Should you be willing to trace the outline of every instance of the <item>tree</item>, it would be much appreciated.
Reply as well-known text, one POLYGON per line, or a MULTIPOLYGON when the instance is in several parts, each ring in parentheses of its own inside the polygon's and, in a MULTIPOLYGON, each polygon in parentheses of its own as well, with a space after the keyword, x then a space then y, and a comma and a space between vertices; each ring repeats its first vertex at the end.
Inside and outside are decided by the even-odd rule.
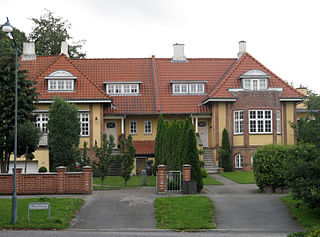
MULTIPOLYGON (((9 159, 14 150, 14 134, 15 102, 15 58, 12 40, 3 37, 3 33, 0 33, 1 37, 0 53, 0 106, 1 110, 0 117, 1 124, 0 129, 0 159, 1 173, 7 173, 9 169, 9 159)), ((35 104, 37 100, 37 95, 35 86, 35 82, 28 79, 28 72, 24 70, 18 70, 18 84, 19 88, 18 93, 18 127, 28 121, 35 121, 35 116, 31 113, 36 109, 35 104)), ((19 155, 25 151, 18 151, 19 155)), ((21 33, 21 37, 23 37, 23 33, 21 33)))
POLYGON ((87 152, 87 144, 88 144, 85 140, 83 144, 83 149, 81 150, 76 146, 73 144, 72 146, 73 156, 76 163, 76 169, 78 165, 78 167, 81 171, 84 166, 88 166, 90 163, 90 157, 88 157, 87 152))
POLYGON ((79 140, 80 128, 80 124, 78 116, 78 109, 74 104, 68 103, 65 100, 58 96, 56 96, 51 106, 49 113, 49 120, 47 125, 49 132, 49 141, 48 139, 50 162, 50 166, 51 170, 59 166, 65 166, 72 170, 75 166, 75 159, 73 155, 72 146, 78 147, 80 139, 79 140))
POLYGON ((102 146, 100 149, 95 143, 94 150, 95 154, 98 161, 94 163, 96 167, 99 171, 102 185, 103 185, 105 176, 107 176, 108 172, 109 172, 109 168, 111 164, 115 159, 115 157, 112 153, 115 146, 114 137, 111 135, 109 135, 109 139, 106 134, 103 134, 102 141, 102 146))
POLYGON ((25 163, 25 172, 26 174, 27 166, 27 162, 33 160, 34 156, 33 152, 38 148, 40 137, 41 134, 39 129, 35 126, 35 124, 30 121, 26 121, 25 123, 21 124, 18 128, 18 140, 17 149, 18 151, 17 156, 19 157, 23 155, 24 155, 26 160, 25 163))
MULTIPOLYGON (((15 52, 13 51, 15 51, 13 39, 10 39, 6 34, 6 33, 1 30, 0 31, 0 48, 1 56, 8 54, 13 56, 15 52)), ((13 34, 17 45, 20 50, 19 49, 18 54, 20 54, 22 53, 21 49, 23 48, 23 42, 27 42, 27 38, 25 33, 16 28, 13 28, 13 30, 12 34, 13 34)))
POLYGON ((224 129, 222 135, 222 145, 220 149, 219 150, 220 157, 219 160, 220 166, 227 172, 232 171, 231 154, 231 150, 228 133, 226 129, 224 129))
MULTIPOLYGON (((40 18, 31 18, 31 19, 35 25, 32 31, 29 36, 29 40, 33 41, 35 42, 36 52, 37 55, 45 55, 43 56, 52 55, 59 55, 61 47, 61 42, 73 39, 68 32, 71 28, 71 24, 66 20, 59 16, 55 16, 53 12, 49 10, 45 9, 46 13, 40 16, 40 18)), ((69 46, 69 52, 70 58, 83 58, 87 55, 85 53, 81 52, 83 45, 86 41, 82 40, 69 46)))
POLYGON ((121 142, 121 165, 122 171, 121 176, 124 178, 125 182, 125 186, 127 185, 127 181, 130 179, 132 170, 133 170, 134 166, 134 159, 136 150, 133 144, 132 137, 130 134, 128 137, 128 140, 122 139, 121 142))

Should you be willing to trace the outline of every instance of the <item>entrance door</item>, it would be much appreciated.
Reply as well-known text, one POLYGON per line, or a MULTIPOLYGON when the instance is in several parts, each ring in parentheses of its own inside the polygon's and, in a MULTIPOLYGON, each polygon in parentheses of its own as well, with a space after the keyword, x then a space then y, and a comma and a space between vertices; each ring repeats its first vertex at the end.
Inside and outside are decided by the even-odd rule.
POLYGON ((198 130, 202 144, 203 144, 203 147, 208 147, 208 122, 206 121, 198 121, 198 130))
POLYGON ((108 137, 110 136, 108 135, 113 135, 114 137, 115 142, 116 146, 115 146, 116 148, 118 144, 117 143, 118 138, 117 135, 117 129, 116 122, 114 121, 108 121, 110 122, 106 122, 106 123, 105 127, 106 125, 105 132, 108 137))

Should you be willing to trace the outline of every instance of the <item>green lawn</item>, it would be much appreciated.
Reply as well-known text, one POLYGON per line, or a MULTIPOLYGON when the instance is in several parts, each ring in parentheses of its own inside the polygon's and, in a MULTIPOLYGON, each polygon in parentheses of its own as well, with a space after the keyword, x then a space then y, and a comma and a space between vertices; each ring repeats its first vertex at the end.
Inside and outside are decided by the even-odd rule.
POLYGON ((156 199, 154 204, 155 208, 157 227, 159 229, 170 229, 187 230, 208 229, 212 229, 216 228, 214 219, 215 211, 214 206, 210 198, 203 196, 180 196, 176 197, 170 197, 160 198, 156 199))
MULTIPOLYGON (((124 179, 120 176, 106 176, 104 180, 103 186, 101 186, 101 178, 99 177, 94 177, 93 181, 94 187, 94 189, 107 189, 122 188, 126 188, 125 186, 124 179)), ((142 176, 131 176, 128 182, 127 183, 127 187, 141 187, 142 185, 142 176)), ((147 176, 147 186, 152 187, 156 187, 156 176, 147 176)))
POLYGON ((320 227, 320 208, 315 209, 311 209, 307 207, 302 205, 298 208, 295 206, 297 202, 296 200, 293 200, 291 195, 287 195, 289 196, 282 197, 281 200, 286 203, 293 218, 296 219, 299 224, 306 228, 309 228, 317 226, 319 229, 320 227))
POLYGON ((256 183, 253 172, 222 172, 224 173, 219 173, 220 175, 236 182, 240 184, 254 184, 256 183))
POLYGON ((204 180, 203 181, 204 185, 222 185, 224 184, 220 182, 211 177, 212 176, 207 175, 207 177, 202 179, 204 180))
POLYGON ((17 223, 16 225, 11 224, 11 199, 0 199, 0 229, 12 228, 23 229, 25 228, 30 229, 64 229, 70 227, 70 221, 76 214, 80 209, 85 200, 77 198, 36 198, 20 199, 18 198, 17 223), (48 220, 48 210, 30 210, 30 222, 28 222, 28 202, 50 202, 51 213, 50 220, 48 220))

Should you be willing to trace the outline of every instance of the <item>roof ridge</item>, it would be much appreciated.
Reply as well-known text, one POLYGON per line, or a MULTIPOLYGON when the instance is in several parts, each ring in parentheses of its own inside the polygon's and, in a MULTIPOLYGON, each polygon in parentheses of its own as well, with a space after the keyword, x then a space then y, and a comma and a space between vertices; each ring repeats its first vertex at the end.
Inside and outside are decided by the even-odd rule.
MULTIPOLYGON (((60 55, 56 56, 52 56, 55 57, 51 63, 50 63, 45 67, 41 70, 39 70, 39 72, 35 75, 32 77, 32 80, 36 79, 39 75, 40 75, 52 65, 62 56, 60 55)), ((37 61, 36 59, 35 62, 37 61)))

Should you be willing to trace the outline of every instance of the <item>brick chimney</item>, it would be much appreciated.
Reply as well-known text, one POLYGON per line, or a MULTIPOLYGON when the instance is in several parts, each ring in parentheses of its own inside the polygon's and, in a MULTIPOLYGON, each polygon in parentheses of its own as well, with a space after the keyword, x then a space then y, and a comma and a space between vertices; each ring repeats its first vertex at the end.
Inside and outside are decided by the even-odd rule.
POLYGON ((36 60, 35 48, 35 44, 34 43, 24 42, 23 44, 23 48, 22 61, 31 60, 36 60))
POLYGON ((62 41, 64 42, 61 42, 61 53, 59 54, 63 54, 67 56, 68 57, 69 57, 68 50, 68 43, 66 41, 62 41))
POLYGON ((173 61, 184 61, 186 60, 186 56, 184 54, 184 44, 179 44, 177 43, 173 45, 174 49, 174 54, 172 58, 173 61))
POLYGON ((242 55, 246 52, 246 41, 243 41, 243 40, 239 42, 239 46, 238 59, 240 59, 242 55))

